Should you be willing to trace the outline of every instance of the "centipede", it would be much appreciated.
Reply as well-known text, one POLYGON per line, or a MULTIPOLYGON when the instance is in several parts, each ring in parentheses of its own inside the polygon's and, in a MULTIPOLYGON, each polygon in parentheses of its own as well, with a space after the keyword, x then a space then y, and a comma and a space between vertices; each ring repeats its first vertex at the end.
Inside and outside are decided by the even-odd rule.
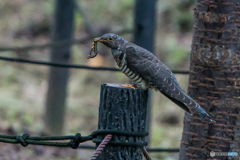
POLYGON ((98 53, 97 46, 97 42, 94 38, 94 40, 92 44, 92 48, 87 58, 88 59, 96 57, 98 53), (92 53, 93 51, 93 55, 92 53))

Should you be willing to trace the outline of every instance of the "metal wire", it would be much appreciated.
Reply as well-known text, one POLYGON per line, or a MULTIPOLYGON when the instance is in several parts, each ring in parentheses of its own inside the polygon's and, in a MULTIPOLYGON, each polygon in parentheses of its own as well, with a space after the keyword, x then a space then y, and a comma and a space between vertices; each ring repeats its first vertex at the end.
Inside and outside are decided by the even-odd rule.
POLYGON ((80 143, 88 141, 93 139, 92 135, 91 134, 87 136, 81 136, 80 132, 79 134, 78 132, 75 136, 71 135, 65 136, 58 136, 42 137, 30 136, 29 134, 25 134, 16 136, 2 135, 0 135, 0 142, 16 144, 20 144, 24 147, 28 146, 28 144, 37 145, 53 146, 62 147, 70 147, 74 149, 78 148, 80 143), (52 142, 56 140, 71 140, 68 142, 52 142))
POLYGON ((83 65, 66 64, 56 63, 50 62, 38 61, 30 60, 19 58, 11 58, 0 56, 0 60, 15 62, 24 63, 40 65, 50 66, 57 67, 66 68, 85 69, 94 70, 111 71, 120 71, 120 70, 116 68, 104 67, 91 67, 83 65))
MULTIPOLYGON (((66 64, 57 63, 49 62, 40 61, 30 60, 19 58, 12 58, 0 56, 0 60, 8 61, 12 62, 25 63, 39 65, 51 66, 56 67, 66 68, 81 69, 95 70, 108 71, 114 71, 118 72, 121 71, 117 68, 105 67, 93 67, 82 65, 66 64)), ((173 70, 172 72, 175 74, 189 74, 189 71, 181 71, 173 70)))
POLYGON ((150 152, 178 152, 181 150, 178 148, 171 148, 173 149, 165 148, 148 148, 147 151, 150 152))

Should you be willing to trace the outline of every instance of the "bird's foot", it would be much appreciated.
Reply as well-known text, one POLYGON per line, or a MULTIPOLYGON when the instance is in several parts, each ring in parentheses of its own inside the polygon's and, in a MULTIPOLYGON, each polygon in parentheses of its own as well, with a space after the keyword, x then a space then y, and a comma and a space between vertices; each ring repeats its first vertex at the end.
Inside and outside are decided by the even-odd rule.
POLYGON ((134 86, 129 84, 124 84, 126 85, 119 85, 122 87, 127 88, 131 88, 135 90, 135 87, 134 86))

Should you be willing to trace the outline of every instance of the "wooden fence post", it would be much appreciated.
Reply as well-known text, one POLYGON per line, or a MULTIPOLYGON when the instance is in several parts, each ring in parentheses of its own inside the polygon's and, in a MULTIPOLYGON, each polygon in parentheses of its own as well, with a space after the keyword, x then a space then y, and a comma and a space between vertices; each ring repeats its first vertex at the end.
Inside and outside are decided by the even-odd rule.
MULTIPOLYGON (((123 88, 118 84, 102 84, 101 91, 100 103, 99 108, 99 115, 98 130, 109 130, 126 131, 136 133, 145 133, 146 127, 147 104, 148 96, 148 92, 140 89, 135 89, 135 90, 127 88, 123 88)), ((135 146, 123 146, 119 145, 107 144, 102 153, 97 160, 116 159, 141 160, 143 153, 143 147, 135 146)), ((114 135, 113 133, 113 137, 111 141, 118 142, 132 142, 145 143, 145 137, 124 136, 114 135)), ((103 134, 96 137, 100 139, 104 139, 107 134, 103 134)))
MULTIPOLYGON (((154 35, 155 37, 156 19, 156 14, 157 16, 156 9, 156 0, 136 0, 135 3, 135 9, 134 28, 134 43, 148 50, 153 53, 154 53, 154 46, 155 42, 154 35)), ((151 99, 152 92, 153 91, 149 90, 149 96, 148 94, 149 99, 148 102, 147 121, 146 130, 150 132, 151 124, 151 115, 152 97, 151 99)), ((149 144, 150 143, 150 136, 152 135, 149 135, 146 140, 149 144)))
MULTIPOLYGON (((69 69, 65 68, 51 67, 49 71, 48 88, 46 99, 45 120, 45 134, 52 135, 62 135, 65 113, 67 91, 67 87, 69 75, 69 69)), ((62 40, 68 40, 72 39, 74 30, 74 5, 73 0, 55 0, 55 10, 54 23, 52 29, 52 41, 54 42, 62 40)), ((60 47, 53 47, 51 52, 51 62, 57 63, 68 64, 71 58, 71 45, 64 45, 60 47)))

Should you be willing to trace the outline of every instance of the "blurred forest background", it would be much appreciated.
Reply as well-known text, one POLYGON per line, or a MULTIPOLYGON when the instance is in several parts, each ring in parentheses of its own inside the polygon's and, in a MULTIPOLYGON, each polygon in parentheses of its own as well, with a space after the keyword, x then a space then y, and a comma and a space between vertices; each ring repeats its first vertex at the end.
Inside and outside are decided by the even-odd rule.
MULTIPOLYGON (((4 61, 0 61, 1 70, 0 75, 0 134, 16 135, 25 133, 29 133, 32 136, 40 135, 44 130, 44 121, 43 116, 45 108, 48 75, 49 67, 29 64, 16 63, 4 61)), ((157 18, 155 40, 155 54, 160 59, 172 70, 188 70, 192 37, 193 13, 194 0, 184 0, 180 1, 172 0, 160 0, 156 2, 157 18)), ((38 44, 44 44, 51 41, 51 26, 53 22, 54 8, 54 1, 50 0, 0 0, 0 46, 20 46, 38 44)), ((100 87, 102 83, 129 83, 129 79, 123 74, 119 72, 85 70, 77 69, 71 69, 68 87, 67 105, 64 128, 64 135, 75 135, 78 131, 83 135, 87 135, 97 129, 98 117, 98 110, 100 94, 100 87)), ((75 0, 83 10, 85 15, 96 33, 101 34, 127 29, 132 31, 133 27, 135 0, 75 0)), ((182 134, 184 111, 171 102, 161 94, 154 91, 152 98, 152 109, 151 116, 150 147, 171 148, 179 148, 182 134)), ((94 150, 83 150, 61 149, 52 147, 34 146, 30 145, 26 148, 16 145, 0 143, 0 159, 43 159, 70 160, 79 159, 84 160, 89 158, 94 150)), ((72 63, 77 64, 93 66, 117 67, 116 66, 109 49, 102 45, 98 45, 99 54, 96 58, 89 60, 86 59, 92 47, 92 39, 84 43, 72 46, 72 63)), ((5 52, 0 52, 0 56, 24 58, 33 60, 50 61, 50 48, 31 51, 5 52)), ((74 15, 75 25, 74 38, 83 38, 89 36, 89 30, 84 23, 84 17, 75 10, 74 15)), ((160 159, 173 160, 178 158, 178 153, 150 153, 151 159, 160 159)), ((188 81, 188 75, 181 75, 177 74, 176 77, 186 92, 188 81)), ((133 42, 133 32, 126 32, 122 37, 133 42)))

